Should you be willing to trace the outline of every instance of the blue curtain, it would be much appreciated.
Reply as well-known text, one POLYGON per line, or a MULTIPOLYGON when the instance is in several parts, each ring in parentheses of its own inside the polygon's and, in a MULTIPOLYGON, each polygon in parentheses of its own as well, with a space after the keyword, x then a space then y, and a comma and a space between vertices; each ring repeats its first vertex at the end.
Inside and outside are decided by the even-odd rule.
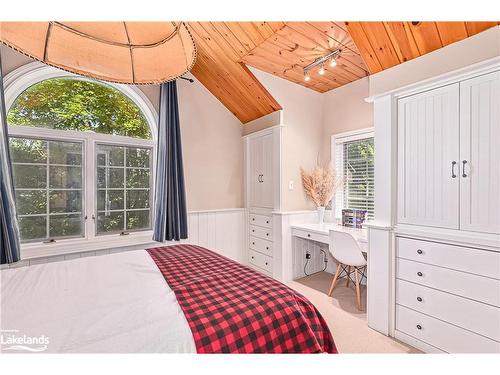
POLYGON ((155 219, 153 240, 160 242, 183 239, 187 239, 187 216, 184 179, 180 128, 178 107, 177 86, 175 81, 161 84, 160 95, 157 158, 155 201, 155 219))
POLYGON ((1 55, 0 57, 0 236, 0 263, 3 264, 16 262, 20 260, 20 245, 18 228, 15 207, 14 191, 10 158, 6 112, 3 82, 3 75, 1 65, 1 55))

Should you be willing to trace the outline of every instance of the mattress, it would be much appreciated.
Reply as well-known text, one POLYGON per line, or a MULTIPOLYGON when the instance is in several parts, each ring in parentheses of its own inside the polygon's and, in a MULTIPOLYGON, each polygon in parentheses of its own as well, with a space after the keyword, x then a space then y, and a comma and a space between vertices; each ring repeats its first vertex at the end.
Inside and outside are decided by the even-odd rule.
POLYGON ((173 292, 146 251, 140 250, 9 269, 0 271, 0 326, 4 343, 11 336, 33 338, 46 337, 47 345, 37 345, 1 344, 2 353, 13 352, 40 351, 54 353, 193 353, 196 349, 190 329, 173 292))

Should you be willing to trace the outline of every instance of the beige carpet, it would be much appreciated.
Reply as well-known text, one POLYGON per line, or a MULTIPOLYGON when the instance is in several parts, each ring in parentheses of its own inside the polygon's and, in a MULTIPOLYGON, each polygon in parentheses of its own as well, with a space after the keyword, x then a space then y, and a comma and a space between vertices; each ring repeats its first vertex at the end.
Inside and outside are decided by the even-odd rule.
MULTIPOLYGON (((356 306, 356 294, 352 282, 347 289, 345 279, 339 280, 331 298, 326 295, 334 275, 325 272, 321 272, 292 282, 288 285, 308 298, 320 312, 326 321, 333 335, 339 353, 420 353, 417 349, 385 336, 371 329, 367 325, 365 311, 359 311, 356 306)), ((364 310, 366 306, 366 288, 362 288, 362 302, 364 310)))

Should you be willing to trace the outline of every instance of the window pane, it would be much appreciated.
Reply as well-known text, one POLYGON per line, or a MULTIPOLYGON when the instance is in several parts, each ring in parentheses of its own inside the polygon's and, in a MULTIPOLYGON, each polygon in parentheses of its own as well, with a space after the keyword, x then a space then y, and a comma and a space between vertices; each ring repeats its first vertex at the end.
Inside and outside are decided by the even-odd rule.
POLYGON ((16 207, 18 215, 41 214, 46 213, 47 207, 47 203, 46 190, 37 190, 31 191, 27 190, 18 190, 16 193, 16 207))
POLYGON ((150 210, 142 210, 140 211, 127 211, 127 230, 131 230, 148 229, 150 226, 149 222, 150 222, 150 210))
POLYGON ((124 188, 124 168, 112 168, 98 167, 97 184, 97 188, 124 188))
POLYGON ((13 168, 14 188, 30 188, 34 189, 41 188, 46 188, 46 165, 27 165, 13 164, 13 168))
POLYGON ((93 131, 99 133, 150 139, 151 135, 148 123, 141 109, 126 95, 112 86, 104 83, 76 78, 65 77, 48 79, 33 85, 20 94, 9 109, 7 120, 9 125, 27 126, 66 130, 93 131))
POLYGON ((40 140, 27 139, 15 138, 10 138, 10 147, 11 159, 13 163, 38 163, 45 164, 47 159, 47 142, 40 140))
POLYGON ((47 216, 35 216, 29 217, 18 217, 18 223, 20 232, 20 236, 23 241, 26 241, 38 239, 42 240, 47 238, 46 228, 46 224, 47 216))
POLYGON ((150 171, 147 169, 127 169, 127 188, 148 188, 150 183, 150 171))
POLYGON ((149 168, 150 164, 150 150, 146 149, 136 148, 138 149, 127 148, 127 167, 138 167, 149 168))
POLYGON ((97 233, 120 232, 124 230, 124 211, 118 212, 110 212, 106 213, 102 212, 97 214, 97 233))
POLYGON ((129 209, 148 208, 150 207, 149 202, 150 194, 149 190, 128 190, 127 193, 127 208, 129 209))
POLYGON ((60 142, 49 142, 49 152, 50 158, 49 163, 52 164, 75 165, 82 165, 82 146, 80 143, 60 142))
POLYGON ((124 151, 123 147, 99 145, 98 147, 97 162, 97 166, 124 166, 124 151))
POLYGON ((73 237, 80 236, 82 232, 82 216, 79 214, 74 215, 50 215, 49 220, 49 238, 60 237, 73 237))
POLYGON ((55 188, 78 189, 82 187, 82 167, 64 166, 50 166, 50 174, 49 178, 50 182, 50 188, 55 188))
POLYGON ((81 212, 82 210, 82 202, 81 191, 58 191, 52 190, 49 195, 49 201, 50 213, 58 213, 81 212))
POLYGON ((114 191, 116 190, 99 190, 97 194, 97 207, 98 211, 111 210, 119 210, 124 208, 124 191, 122 190, 114 191))

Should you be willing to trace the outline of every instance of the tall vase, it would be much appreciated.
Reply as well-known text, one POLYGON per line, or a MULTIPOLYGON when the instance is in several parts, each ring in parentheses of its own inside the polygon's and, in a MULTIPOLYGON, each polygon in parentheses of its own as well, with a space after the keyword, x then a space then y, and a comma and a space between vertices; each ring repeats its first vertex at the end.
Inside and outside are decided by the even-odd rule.
POLYGON ((319 206, 321 207, 317 207, 318 219, 320 225, 324 224, 324 221, 325 207, 319 206))

